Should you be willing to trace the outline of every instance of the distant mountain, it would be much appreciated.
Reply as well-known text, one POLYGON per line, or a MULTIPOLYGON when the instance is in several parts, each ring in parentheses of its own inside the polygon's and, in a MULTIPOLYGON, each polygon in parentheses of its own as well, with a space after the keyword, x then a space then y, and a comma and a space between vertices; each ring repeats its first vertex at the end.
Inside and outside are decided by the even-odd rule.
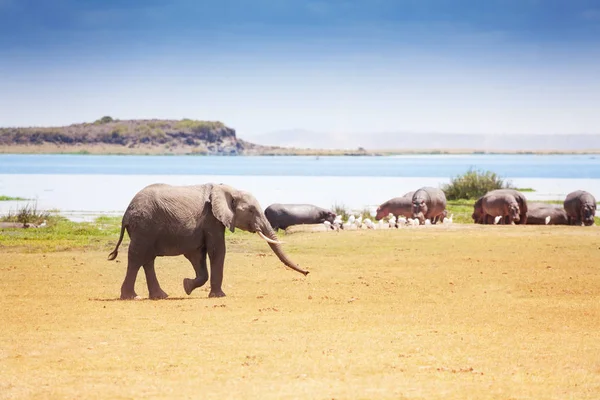
POLYGON ((303 148, 338 149, 355 149, 361 147, 367 150, 385 151, 390 150, 448 150, 497 151, 596 151, 600 150, 600 135, 588 134, 521 134, 454 134, 397 132, 360 134, 331 134, 297 129, 268 133, 251 138, 253 142, 262 145, 303 148))

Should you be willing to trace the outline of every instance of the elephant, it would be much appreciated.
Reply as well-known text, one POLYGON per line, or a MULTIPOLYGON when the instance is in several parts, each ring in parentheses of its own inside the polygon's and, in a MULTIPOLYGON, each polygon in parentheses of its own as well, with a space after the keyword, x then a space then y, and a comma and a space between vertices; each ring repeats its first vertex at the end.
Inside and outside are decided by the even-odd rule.
POLYGON ((484 223, 490 223, 489 217, 501 217, 502 224, 503 223, 515 224, 515 222, 519 222, 521 213, 518 201, 516 199, 513 193, 505 190, 492 190, 484 195, 481 203, 484 216, 484 223), (506 220, 505 217, 509 217, 506 220))
POLYGON ((285 204, 275 203, 270 205, 264 210, 264 214, 271 226, 276 231, 280 228, 284 230, 293 225, 310 224, 318 224, 327 221, 332 225, 337 215, 329 210, 310 204, 285 204))
POLYGON ((568 224, 573 225, 590 226, 594 224, 595 213, 597 206, 594 196, 587 192, 582 190, 578 190, 568 194, 565 199, 563 205, 568 217, 568 224))
POLYGON ((528 203, 527 220, 527 225, 568 225, 568 216, 563 208, 552 204, 542 203, 528 203))
POLYGON ((226 185, 210 183, 200 185, 176 186, 160 183, 147 186, 138 192, 132 199, 123 216, 119 239, 114 250, 109 254, 108 259, 115 260, 126 229, 130 238, 127 271, 121 289, 121 299, 133 299, 137 297, 134 288, 139 269, 143 266, 151 299, 163 299, 169 297, 161 288, 156 276, 154 263, 157 256, 171 256, 184 255, 192 265, 196 274, 195 279, 183 279, 183 288, 189 296, 193 290, 204 285, 209 278, 207 266, 207 254, 210 260, 210 290, 209 297, 222 297, 226 294, 222 291, 223 271, 226 251, 225 240, 225 228, 233 232, 237 228, 257 234, 268 243, 272 250, 285 265, 305 275, 309 273, 293 263, 283 251, 278 240, 255 197, 247 192, 241 191, 226 185))
POLYGON ((403 216, 407 218, 412 218, 412 197, 415 192, 413 191, 407 193, 401 197, 396 197, 389 200, 383 203, 377 208, 376 213, 375 219, 380 220, 392 213, 394 217, 403 216))
POLYGON ((442 220, 447 214, 446 209, 446 198, 444 193, 441 189, 430 187, 424 187, 416 190, 412 197, 412 217, 418 219, 420 224, 424 224, 426 219, 430 220, 433 225, 439 220, 442 220))

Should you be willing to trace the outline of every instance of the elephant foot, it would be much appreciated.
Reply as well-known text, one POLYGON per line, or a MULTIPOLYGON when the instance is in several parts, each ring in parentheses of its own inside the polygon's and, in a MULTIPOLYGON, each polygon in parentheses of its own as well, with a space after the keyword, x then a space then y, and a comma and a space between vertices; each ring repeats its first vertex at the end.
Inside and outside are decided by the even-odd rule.
POLYGON ((208 297, 211 298, 221 297, 225 297, 227 295, 221 290, 215 291, 211 290, 208 297))
POLYGON ((162 289, 159 289, 158 291, 151 293, 150 292, 149 298, 153 300, 155 300, 166 299, 168 296, 167 292, 166 294, 162 289))
POLYGON ((131 293, 123 293, 122 291, 120 298, 122 300, 132 300, 139 299, 139 297, 135 292, 131 293))
POLYGON ((187 295, 190 295, 192 292, 196 287, 194 284, 194 279, 184 278, 183 282, 183 286, 185 291, 187 295))

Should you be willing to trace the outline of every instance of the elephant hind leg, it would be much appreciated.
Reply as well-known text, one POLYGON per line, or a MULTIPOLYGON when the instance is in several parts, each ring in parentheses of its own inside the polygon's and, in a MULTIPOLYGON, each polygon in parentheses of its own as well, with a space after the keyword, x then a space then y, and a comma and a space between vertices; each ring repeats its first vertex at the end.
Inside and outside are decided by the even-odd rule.
POLYGON ((184 254, 184 255, 191 263, 196 273, 196 278, 194 279, 184 278, 183 283, 184 289, 187 295, 191 294, 193 290, 204 285, 208 280, 209 277, 208 272, 206 260, 207 255, 207 251, 205 245, 203 247, 195 251, 184 254))
POLYGON ((142 265, 143 261, 136 250, 134 243, 130 243, 128 254, 128 263, 127 268, 126 275, 121 287, 121 294, 120 299, 125 300, 134 299, 138 297, 135 291, 135 284, 138 272, 142 265))
POLYGON ((155 258, 152 258, 143 265, 149 292, 149 299, 164 299, 168 297, 168 294, 163 291, 158 281, 155 270, 155 258))
POLYGON ((134 262, 130 258, 128 262, 127 270, 126 275, 121 287, 121 293, 120 300, 127 300, 134 299, 138 297, 135 291, 135 283, 138 271, 141 267, 141 264, 134 262))

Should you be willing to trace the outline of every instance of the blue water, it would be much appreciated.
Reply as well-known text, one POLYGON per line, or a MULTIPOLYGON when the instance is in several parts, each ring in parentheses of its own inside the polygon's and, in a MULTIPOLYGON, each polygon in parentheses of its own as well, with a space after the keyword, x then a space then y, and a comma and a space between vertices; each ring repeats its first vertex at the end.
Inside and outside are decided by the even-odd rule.
POLYGON ((470 168, 495 172, 501 177, 522 178, 587 178, 600 179, 600 156, 590 155, 425 155, 370 157, 337 156, 331 157, 300 156, 230 157, 208 156, 106 156, 84 155, 0 155, 0 174, 60 174, 123 175, 218 175, 257 176, 345 176, 368 177, 452 177, 462 174, 470 168))

